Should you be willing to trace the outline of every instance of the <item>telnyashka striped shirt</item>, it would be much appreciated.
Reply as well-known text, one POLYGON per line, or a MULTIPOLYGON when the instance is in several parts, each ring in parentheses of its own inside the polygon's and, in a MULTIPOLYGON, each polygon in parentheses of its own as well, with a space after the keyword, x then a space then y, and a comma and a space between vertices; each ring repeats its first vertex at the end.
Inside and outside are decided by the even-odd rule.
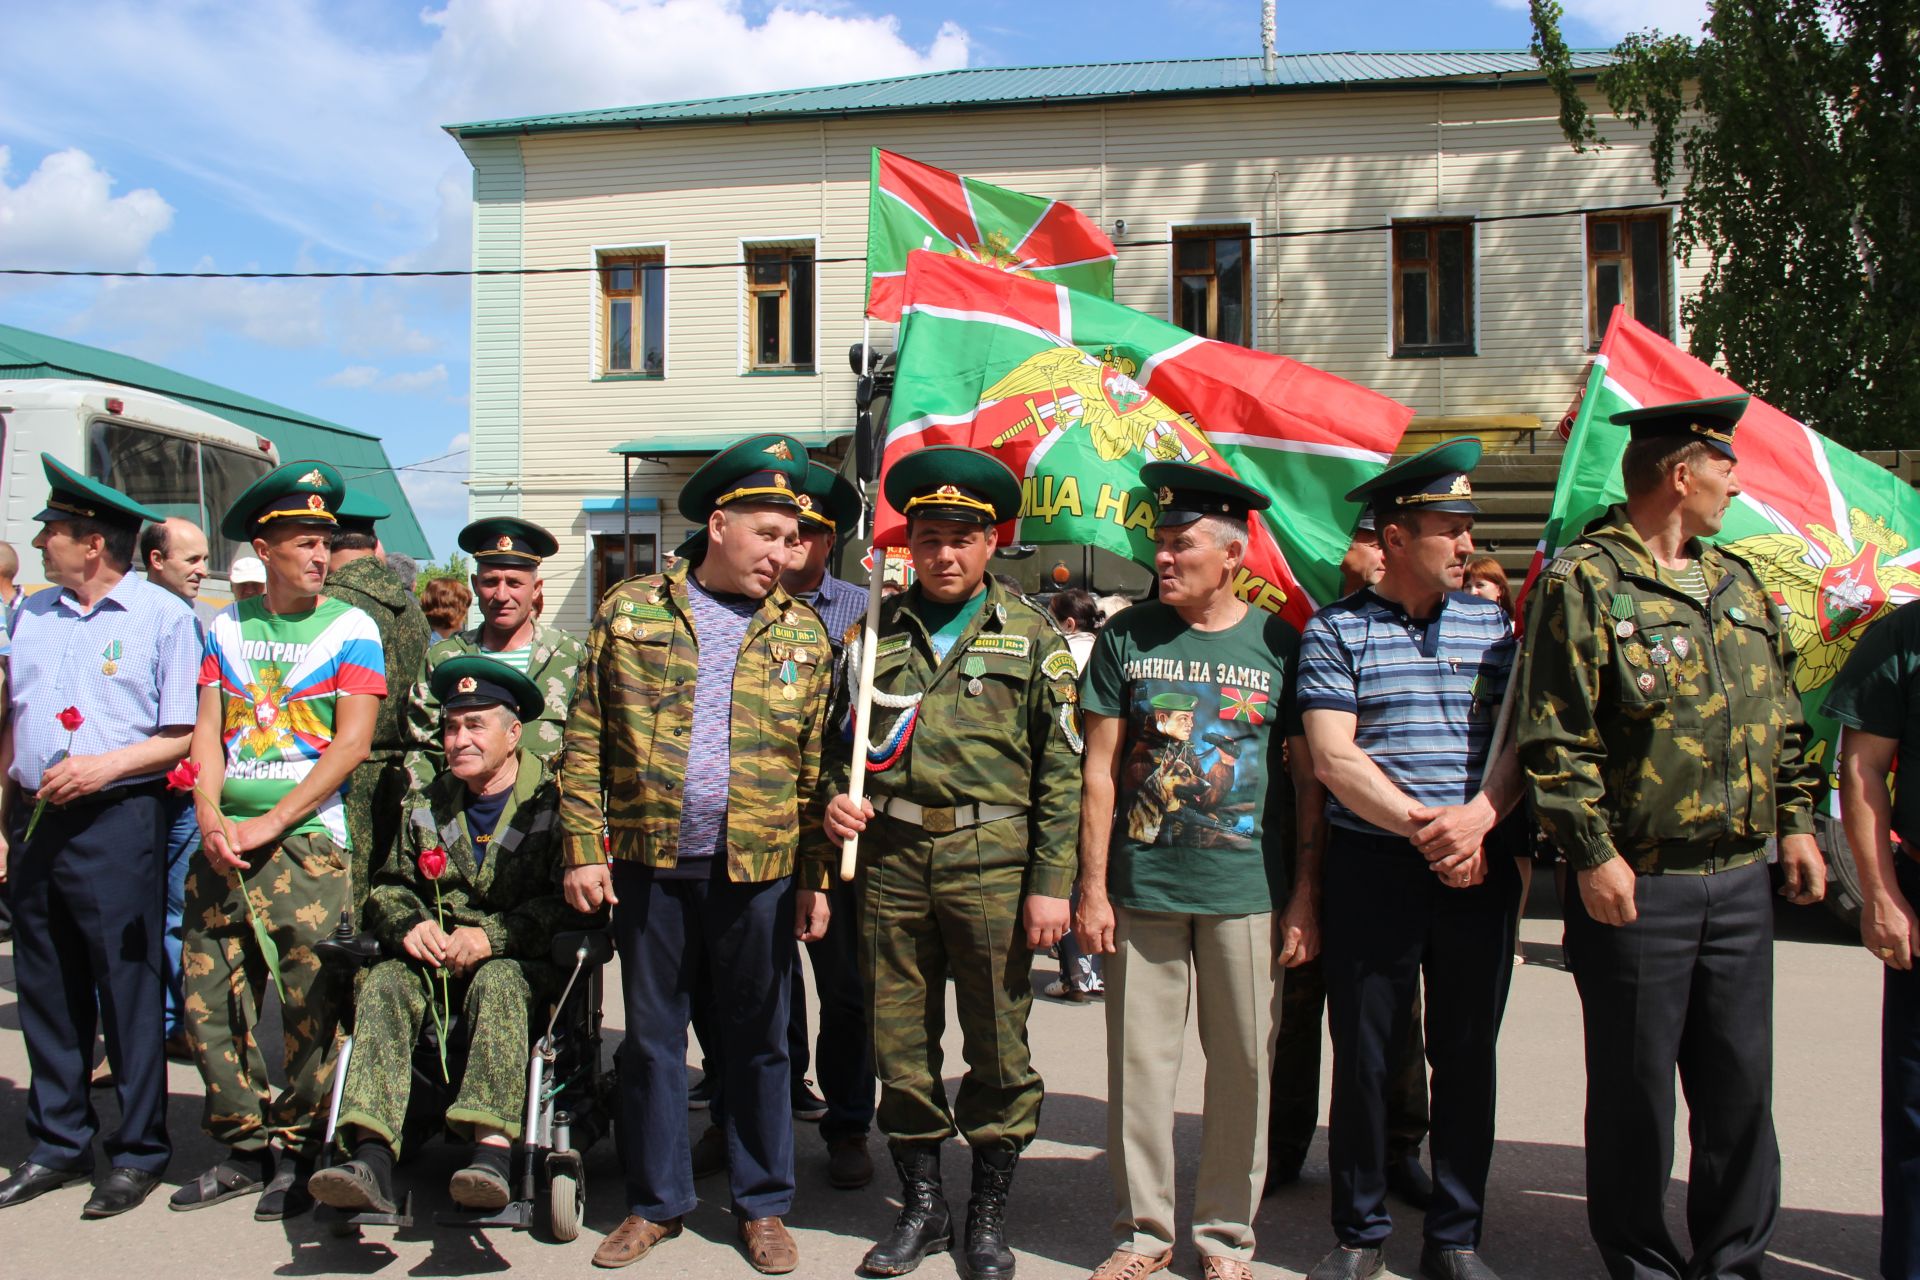
MULTIPOLYGON (((1514 662, 1515 642, 1506 613, 1496 604, 1462 592, 1447 595, 1436 618, 1415 620, 1400 607, 1364 589, 1319 611, 1302 634, 1296 699, 1301 713, 1329 709, 1356 715, 1355 742, 1401 790, 1420 804, 1436 806, 1464 804, 1478 792, 1496 715, 1514 662)), ((1327 816, 1333 824, 1364 832, 1389 835, 1358 816, 1330 794, 1327 816)))

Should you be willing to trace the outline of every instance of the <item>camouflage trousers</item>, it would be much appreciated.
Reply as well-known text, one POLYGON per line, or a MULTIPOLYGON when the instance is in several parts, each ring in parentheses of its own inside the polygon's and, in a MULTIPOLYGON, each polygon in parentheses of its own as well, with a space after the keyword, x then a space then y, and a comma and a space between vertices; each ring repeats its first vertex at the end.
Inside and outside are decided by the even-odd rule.
POLYGON ((311 945, 333 931, 347 899, 346 852, 324 835, 299 834, 247 855, 250 871, 222 876, 197 856, 186 881, 183 969, 187 1017, 206 1094, 203 1124, 212 1138, 238 1151, 260 1151, 271 1142, 294 1154, 311 1154, 319 1144, 327 1108, 343 987, 338 977, 323 968, 311 945), (277 948, 285 996, 281 1012, 285 1088, 274 1097, 265 1056, 256 1038, 259 1013, 273 980, 258 944, 242 896, 242 886, 277 948))
POLYGON ((350 896, 353 924, 360 929, 373 875, 384 866, 400 827, 409 780, 398 753, 383 758, 376 753, 356 767, 349 776, 349 785, 344 804, 350 847, 350 896))
MULTIPOLYGON (((452 980, 446 988, 456 1019, 465 1025, 468 1046, 464 1071, 457 1074, 458 1089, 444 1116, 449 1127, 471 1139, 473 1126, 485 1126, 518 1138, 524 1117, 531 1018, 536 1004, 544 1012, 557 992, 556 970, 547 962, 497 958, 484 961, 469 978, 452 980)), ((443 991, 436 972, 411 960, 393 959, 378 963, 361 982, 355 996, 354 1033, 337 1125, 357 1125, 384 1138, 397 1153, 402 1144, 413 1081, 413 1064, 423 1025, 430 1022, 429 999, 438 1007, 443 991)), ((438 1076, 437 1054, 427 1071, 438 1076)))
POLYGON ((1042 1079, 1032 1066, 1027 1035, 1031 960, 1020 918, 1027 853, 1025 819, 1001 821, 941 836, 883 816, 861 841, 861 965, 867 978, 869 1023, 880 1096, 875 1122, 893 1143, 940 1142, 958 1132, 974 1147, 1024 1149, 1035 1135, 1043 1093, 1042 1079), (951 1107, 943 1083, 944 989, 952 978, 967 1070, 951 1107))

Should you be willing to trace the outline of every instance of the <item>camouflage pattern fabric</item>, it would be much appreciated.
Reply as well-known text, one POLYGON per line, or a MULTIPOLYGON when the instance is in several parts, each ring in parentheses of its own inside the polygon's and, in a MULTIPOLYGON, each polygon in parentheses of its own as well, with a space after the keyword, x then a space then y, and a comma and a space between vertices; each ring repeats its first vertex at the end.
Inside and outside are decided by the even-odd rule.
POLYGON ((297 1155, 316 1151, 324 1128, 343 992, 336 978, 323 968, 311 945, 334 930, 348 893, 345 851, 322 835, 287 836, 274 848, 252 851, 248 873, 223 876, 197 856, 186 879, 183 967, 186 1010, 196 1058, 206 1090, 204 1126, 213 1139, 238 1151, 260 1151, 271 1143, 297 1155), (242 896, 243 887, 277 947, 287 999, 281 1013, 286 1087, 274 1097, 264 1053, 255 1036, 262 1000, 274 983, 257 943, 242 896))
MULTIPOLYGON (((523 745, 551 769, 560 750, 570 704, 585 655, 581 642, 566 632, 534 620, 527 674, 543 695, 546 705, 539 719, 524 726, 523 745)), ((481 629, 477 626, 441 640, 428 649, 409 696, 407 715, 408 750, 406 765, 412 789, 424 787, 441 770, 444 760, 440 744, 440 708, 428 685, 432 671, 446 658, 462 654, 487 654, 480 644, 481 629)), ((396 686, 402 677, 389 668, 391 682, 396 686)))
POLYGON ((1598 520, 1540 576, 1530 610, 1523 664, 1519 746, 1539 821, 1576 870, 1597 866, 1619 853, 1641 873, 1710 873, 1762 860, 1768 837, 1811 833, 1820 771, 1805 755, 1808 732, 1794 686, 1796 654, 1771 597, 1746 561, 1720 547, 1694 546, 1710 590, 1707 606, 1660 581, 1654 560, 1618 505, 1598 520))
POLYGON ((351 903, 355 927, 360 924, 373 872, 383 865, 398 827, 408 780, 402 764, 408 745, 405 705, 399 693, 421 669, 432 633, 416 598, 374 555, 365 555, 329 573, 324 593, 362 610, 373 620, 381 636, 391 695, 380 700, 372 743, 367 758, 350 773, 345 808, 349 836, 351 903))
MULTIPOLYGON (((974 1146, 1024 1148, 1035 1134, 1044 1089, 1028 1052, 1026 1024, 1031 1005, 1030 962, 1020 911, 1025 894, 1067 898, 1076 871, 1080 789, 1077 687, 1071 655, 1051 619, 988 579, 981 609, 942 662, 935 662, 926 626, 914 610, 918 587, 883 605, 874 687, 892 696, 923 692, 916 724, 900 759, 868 780, 877 805, 892 795, 932 808, 927 821, 941 826, 940 810, 976 803, 1015 806, 1022 815, 946 833, 888 818, 875 822, 860 843, 861 942, 876 1070, 883 1089, 875 1121, 892 1141, 938 1141, 958 1131, 974 1146), (941 1035, 947 979, 953 980, 968 1069, 951 1109, 942 1082, 941 1035)), ((808 849, 825 873, 839 855, 821 833, 808 849)), ((844 790, 852 763, 842 750, 832 764, 834 790, 844 790)), ((884 737, 895 712, 877 712, 875 738, 884 737)), ((842 712, 853 691, 844 679, 836 703, 842 712)), ((847 669, 858 659, 850 632, 847 669)))
MULTIPOLYGON (((678 862, 678 830, 699 659, 686 587, 688 563, 682 559, 667 573, 628 579, 605 596, 589 635, 579 688, 567 725, 560 780, 563 857, 567 866, 603 863, 602 832, 611 834, 611 856, 669 869, 678 862)), ((833 669, 825 626, 813 610, 776 587, 753 616, 734 664, 726 857, 728 876, 734 883, 759 883, 795 873, 803 832, 822 846, 821 753, 833 669)), ((824 861, 815 858, 806 886, 825 889, 830 882, 824 861)))

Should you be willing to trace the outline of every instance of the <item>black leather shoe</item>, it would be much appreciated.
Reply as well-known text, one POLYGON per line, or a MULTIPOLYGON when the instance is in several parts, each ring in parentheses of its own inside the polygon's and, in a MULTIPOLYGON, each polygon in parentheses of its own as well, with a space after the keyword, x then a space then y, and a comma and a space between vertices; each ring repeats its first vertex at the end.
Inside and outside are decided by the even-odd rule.
POLYGON ((837 1189, 858 1189, 870 1184, 874 1175, 874 1165, 868 1150, 868 1136, 864 1133, 836 1138, 828 1143, 829 1160, 828 1175, 830 1185, 837 1189))
POLYGON ((82 1210, 83 1219, 101 1219, 119 1215, 140 1205, 160 1182, 160 1174, 116 1166, 99 1185, 82 1210))
POLYGON ((1430 1206, 1434 1195, 1434 1186, 1421 1157, 1420 1148, 1415 1148, 1388 1161, 1385 1172, 1387 1187, 1390 1192, 1412 1208, 1424 1210, 1430 1206))
POLYGON ((277 1221, 299 1216, 313 1209, 315 1201, 308 1189, 308 1182, 314 1171, 312 1160, 281 1153, 275 1175, 267 1184, 253 1212, 256 1221, 277 1221))
POLYGON ((363 1160, 355 1159, 318 1170, 308 1179, 307 1190, 312 1197, 334 1209, 349 1213, 371 1212, 381 1214, 395 1214, 397 1210, 392 1187, 382 1178, 382 1172, 363 1160))
POLYGON ((1484 1263, 1476 1251, 1456 1248, 1443 1248, 1428 1244, 1422 1250, 1420 1269, 1421 1280, 1498 1280, 1496 1273, 1484 1263))
POLYGON ((1004 1239, 1004 1219, 1009 1192, 1019 1153, 1008 1146, 974 1149, 972 1185, 968 1208, 964 1249, 960 1260, 962 1274, 970 1280, 1011 1280, 1015 1271, 1015 1258, 1004 1239))
POLYGON ((1370 1280, 1383 1274, 1384 1266, 1381 1252, 1378 1248, 1338 1246, 1321 1260, 1306 1276, 1306 1280, 1370 1280))
POLYGON ((57 1169, 27 1161, 19 1165, 10 1176, 0 1183, 0 1208, 27 1202, 39 1196, 64 1187, 89 1180, 92 1171, 85 1169, 57 1169))
POLYGON ((914 1271, 929 1252, 947 1249, 952 1245, 952 1218, 942 1191, 939 1145, 930 1143, 895 1144, 890 1152, 902 1185, 902 1208, 890 1231, 865 1254, 860 1271, 869 1276, 898 1277, 914 1271))

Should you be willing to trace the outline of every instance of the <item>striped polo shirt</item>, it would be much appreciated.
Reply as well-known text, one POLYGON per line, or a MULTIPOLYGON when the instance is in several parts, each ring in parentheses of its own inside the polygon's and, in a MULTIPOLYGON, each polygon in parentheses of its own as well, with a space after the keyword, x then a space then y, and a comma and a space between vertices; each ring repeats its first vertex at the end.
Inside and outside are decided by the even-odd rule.
MULTIPOLYGON (((1478 791, 1494 723, 1514 661, 1515 643, 1507 614, 1496 604, 1462 592, 1447 595, 1433 620, 1414 620, 1399 606, 1364 589, 1319 611, 1302 634, 1296 700, 1301 713, 1329 709, 1356 715, 1355 742, 1397 787, 1421 804, 1439 806, 1465 803, 1478 791)), ((1327 816, 1335 825, 1372 834, 1385 834, 1330 796, 1327 816)))

